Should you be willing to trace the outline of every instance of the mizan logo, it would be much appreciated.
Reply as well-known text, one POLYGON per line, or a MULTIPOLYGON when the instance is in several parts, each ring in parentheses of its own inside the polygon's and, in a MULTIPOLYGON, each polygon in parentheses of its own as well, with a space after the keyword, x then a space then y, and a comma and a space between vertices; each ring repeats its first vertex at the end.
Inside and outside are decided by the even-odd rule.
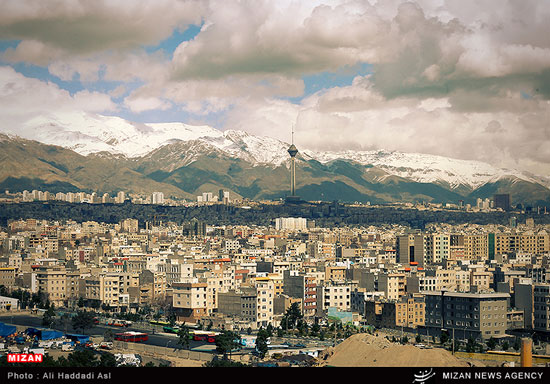
POLYGON ((434 373, 432 369, 431 369, 424 371, 420 371, 420 372, 414 375, 414 378, 413 383, 420 383, 420 384, 424 383, 428 380, 434 376, 435 376, 435 371, 434 373))

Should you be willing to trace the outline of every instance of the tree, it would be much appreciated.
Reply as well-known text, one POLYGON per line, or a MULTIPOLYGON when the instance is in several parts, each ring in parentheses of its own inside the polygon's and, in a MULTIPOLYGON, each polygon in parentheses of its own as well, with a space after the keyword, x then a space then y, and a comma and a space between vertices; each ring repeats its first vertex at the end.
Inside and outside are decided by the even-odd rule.
POLYGON ((347 326, 346 326, 344 334, 344 337, 347 338, 351 337, 351 336, 353 333, 353 329, 351 327, 347 326))
POLYGON ((240 347, 240 336, 234 332, 230 331, 224 330, 221 334, 216 337, 216 351, 224 355, 224 358, 227 354, 227 353, 231 354, 231 350, 232 351, 240 347))
POLYGON ((204 364, 203 367, 249 367, 251 366, 240 362, 239 362, 228 360, 223 360, 213 359, 213 360, 204 364))
POLYGON ((82 333, 85 333, 85 330, 88 329, 92 328, 94 325, 94 314, 90 312, 84 311, 78 311, 76 315, 72 318, 72 327, 76 330, 81 330, 82 333))
POLYGON ((256 349, 259 354, 259 358, 263 359, 267 353, 268 349, 268 341, 269 335, 267 331, 262 328, 258 331, 258 332, 256 340, 256 349))
POLYGON ((304 317, 303 316, 300 310, 299 305, 298 303, 292 303, 290 307, 287 310, 285 314, 282 319, 281 324, 287 328, 285 329, 294 329, 298 323, 298 321, 302 319, 304 317))
POLYGON ((52 327, 52 326, 55 321, 56 315, 55 311, 54 306, 52 303, 47 309, 43 316, 42 321, 42 325, 48 327, 48 328, 52 327))
POLYGON ((416 341, 416 343, 421 343, 422 339, 420 335, 421 334, 417 334, 415 339, 416 341))
POLYGON ((273 336, 273 332, 274 328, 271 324, 268 324, 266 328, 267 334, 268 332, 268 337, 272 337, 273 336))
POLYGON ((310 331, 310 335, 313 336, 317 336, 319 334, 320 330, 320 325, 316 323, 314 324, 313 324, 310 331))
POLYGON ((179 338, 177 344, 182 346, 182 348, 188 349, 189 347, 190 334, 189 329, 187 326, 182 326, 179 330, 177 334, 179 338))
POLYGON ((502 347, 503 350, 506 351, 508 350, 510 346, 509 345, 508 341, 504 341, 502 347))
POLYGON ((466 346, 466 352, 472 353, 475 352, 478 346, 476 342, 473 338, 469 338, 467 343, 466 346))
POLYGON ((487 341, 487 345, 490 350, 494 350, 496 346, 497 343, 494 337, 489 337, 491 338, 487 341))
POLYGON ((110 353, 102 353, 98 364, 102 367, 116 367, 117 365, 116 359, 114 355, 110 353))
POLYGON ((440 341, 443 345, 447 343, 450 337, 447 331, 442 331, 440 338, 440 341))
POLYGON ((107 329, 104 333, 104 341, 111 342, 114 340, 114 334, 112 330, 111 329, 107 329))

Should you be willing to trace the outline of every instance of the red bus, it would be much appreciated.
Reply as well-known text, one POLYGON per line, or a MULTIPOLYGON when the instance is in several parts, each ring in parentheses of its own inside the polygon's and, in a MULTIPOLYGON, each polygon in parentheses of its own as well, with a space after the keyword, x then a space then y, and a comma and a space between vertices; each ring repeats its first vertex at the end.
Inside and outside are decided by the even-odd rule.
POLYGON ((136 332, 128 331, 130 332, 119 333, 115 334, 115 335, 114 339, 120 341, 132 342, 136 342, 147 341, 148 339, 148 334, 146 333, 136 332))
POLYGON ((206 331, 202 331, 198 330, 193 332, 193 340, 198 341, 206 341, 210 343, 215 343, 216 341, 216 336, 220 333, 216 332, 206 331))

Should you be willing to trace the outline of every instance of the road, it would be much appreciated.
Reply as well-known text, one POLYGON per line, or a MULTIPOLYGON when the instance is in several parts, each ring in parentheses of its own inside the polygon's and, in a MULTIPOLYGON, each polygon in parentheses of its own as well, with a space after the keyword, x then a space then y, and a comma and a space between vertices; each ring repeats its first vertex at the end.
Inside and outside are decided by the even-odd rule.
MULTIPOLYGON (((182 348, 177 344, 178 336, 174 334, 160 333, 156 330, 153 334, 153 328, 148 323, 141 327, 131 327, 125 328, 96 324, 90 329, 86 330, 85 334, 94 337, 103 337, 108 329, 114 333, 129 331, 145 332, 149 334, 149 339, 143 344, 174 348, 182 348)), ((41 316, 26 314, 13 313, 9 315, 4 314, 0 316, 0 322, 8 324, 28 327, 43 328, 41 316)), ((198 341, 190 340, 190 349, 194 350, 198 349, 202 352, 208 352, 216 348, 213 344, 202 341, 198 341)), ((66 333, 81 333, 75 331, 69 323, 67 326, 56 324, 52 328, 66 333)))
MULTIPOLYGON (((161 332, 163 327, 157 326, 153 326, 148 323, 134 323, 133 326, 126 328, 97 324, 84 332, 88 335, 94 337, 103 337, 108 330, 114 333, 129 331, 146 332, 149 336, 148 340, 142 343, 149 345, 181 349, 182 347, 178 345, 178 335, 161 332)), ((305 338, 293 337, 282 337, 284 338, 272 337, 272 344, 279 344, 288 343, 292 346, 287 349, 298 353, 302 350, 307 350, 313 348, 325 349, 327 347, 334 345, 334 340, 328 340, 322 341, 305 338)), ((9 324, 28 327, 43 328, 41 315, 33 315, 25 312, 21 313, 15 312, 9 315, 5 313, 0 316, 0 321, 9 324)), ((215 344, 204 341, 189 340, 189 349, 191 350, 209 353, 215 353, 215 344)), ((56 324, 52 328, 67 333, 81 333, 75 331, 69 322, 65 325, 56 324)), ((252 353, 253 349, 245 348, 239 353, 252 353)))

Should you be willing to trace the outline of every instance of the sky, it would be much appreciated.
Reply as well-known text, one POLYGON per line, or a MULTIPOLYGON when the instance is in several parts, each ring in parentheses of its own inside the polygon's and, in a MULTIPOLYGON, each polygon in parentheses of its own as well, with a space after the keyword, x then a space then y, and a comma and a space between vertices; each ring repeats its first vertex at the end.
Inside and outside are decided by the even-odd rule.
POLYGON ((34 117, 74 111, 119 117, 135 122, 179 122, 212 126, 221 130, 236 129, 289 142, 292 126, 297 147, 318 151, 361 150, 383 150, 434 154, 523 170, 546 176, 550 175, 550 0, 419 0, 415 1, 277 0, 0 0, 0 131, 16 130, 34 117))

